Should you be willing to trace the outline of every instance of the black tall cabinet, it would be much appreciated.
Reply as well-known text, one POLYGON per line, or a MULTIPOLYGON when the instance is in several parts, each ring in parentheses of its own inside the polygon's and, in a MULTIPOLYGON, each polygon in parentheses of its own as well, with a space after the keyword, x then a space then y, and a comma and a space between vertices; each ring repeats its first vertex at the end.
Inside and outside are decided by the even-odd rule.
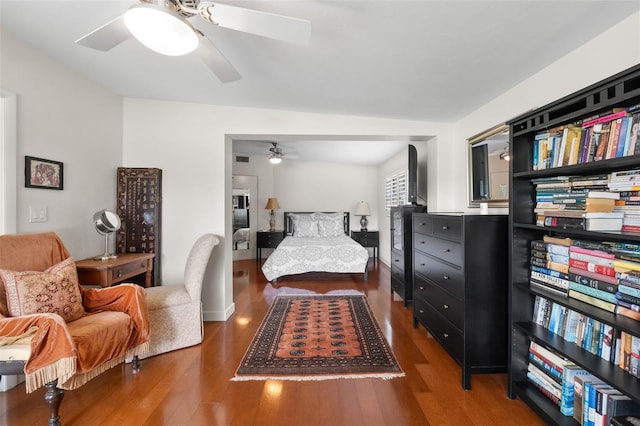
POLYGON ((416 205, 404 205, 390 208, 390 234, 391 256, 391 293, 395 292, 403 299, 405 307, 413 298, 413 284, 412 261, 413 257, 412 236, 412 213, 426 213, 426 206, 416 205))

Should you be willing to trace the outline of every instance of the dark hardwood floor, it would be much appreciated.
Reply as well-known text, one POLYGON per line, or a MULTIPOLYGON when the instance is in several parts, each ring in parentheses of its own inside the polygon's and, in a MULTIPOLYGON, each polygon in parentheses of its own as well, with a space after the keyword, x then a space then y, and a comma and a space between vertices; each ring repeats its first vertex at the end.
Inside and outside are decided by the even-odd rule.
MULTIPOLYGON (((540 425, 544 424, 522 401, 507 399, 505 374, 473 375, 471 391, 461 389, 461 370, 425 330, 413 328, 411 311, 396 297, 390 294, 388 267, 370 261, 369 282, 362 282, 362 275, 325 277, 321 275, 282 279, 278 286, 310 289, 322 293, 336 289, 358 289, 366 293, 377 320, 407 377, 389 380, 375 379, 359 379, 297 382, 293 381, 230 381, 268 307, 264 295, 267 284, 255 260, 234 262, 234 289, 235 313, 225 322, 205 322, 205 338, 203 344, 142 360, 142 373, 133 377, 130 365, 115 367, 77 390, 66 392, 61 409, 61 418, 63 425, 293 425, 393 425, 540 425)), ((0 395, 0 425, 46 425, 48 415, 43 399, 44 388, 26 396, 24 384, 0 395)))

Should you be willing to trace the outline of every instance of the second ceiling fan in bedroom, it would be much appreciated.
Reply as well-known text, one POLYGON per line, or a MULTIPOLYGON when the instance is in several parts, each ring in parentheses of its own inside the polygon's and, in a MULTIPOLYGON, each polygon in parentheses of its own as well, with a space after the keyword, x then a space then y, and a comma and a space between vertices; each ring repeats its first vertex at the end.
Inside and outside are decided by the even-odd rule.
POLYGON ((195 52, 219 79, 223 83, 237 80, 241 78, 240 74, 226 58, 205 35, 191 24, 189 18, 198 15, 206 22, 222 27, 287 42, 304 45, 309 42, 311 31, 310 21, 265 12, 206 1, 194 0, 140 0, 139 4, 132 5, 125 13, 77 40, 77 44, 103 51, 108 51, 133 36, 148 48, 165 55, 177 56, 195 52))

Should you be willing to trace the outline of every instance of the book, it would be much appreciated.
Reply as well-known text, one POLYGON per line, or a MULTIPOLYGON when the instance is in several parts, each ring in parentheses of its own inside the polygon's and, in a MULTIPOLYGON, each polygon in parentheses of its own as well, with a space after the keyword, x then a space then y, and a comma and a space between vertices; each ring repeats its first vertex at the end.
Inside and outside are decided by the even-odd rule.
POLYGON ((543 241, 560 245, 570 246, 572 243, 572 239, 570 238, 557 237, 546 235, 544 236, 543 237, 543 241))
POLYGON ((574 282, 600 290, 615 294, 618 289, 617 284, 614 284, 596 279, 590 278, 583 275, 570 272, 569 275, 569 280, 574 282))
POLYGON ((601 300, 609 302, 615 305, 617 301, 615 294, 584 285, 571 281, 569 284, 569 289, 579 292, 586 295, 592 296, 601 300))
POLYGON ((530 277, 529 284, 532 289, 539 289, 539 290, 551 292, 560 296, 568 296, 568 289, 563 289, 547 283, 543 281, 539 281, 530 277))
POLYGON ((573 417, 580 425, 584 425, 584 387, 585 383, 595 381, 600 381, 593 375, 589 373, 582 375, 576 375, 574 378, 574 404, 573 417))
POLYGON ((629 397, 625 395, 610 395, 607 399, 607 406, 606 417, 613 422, 614 418, 621 416, 640 416, 640 404, 629 397))
POLYGON ((640 314, 637 310, 626 307, 619 304, 616 308, 616 313, 635 320, 640 322, 640 314))
POLYGON ((563 415, 571 417, 574 413, 575 389, 575 377, 580 375, 582 376, 590 374, 586 370, 574 364, 568 364, 563 368, 562 385, 562 389, 560 405, 560 410, 563 415))
POLYGON ((623 284, 619 284, 618 287, 618 292, 624 294, 640 299, 640 289, 630 286, 623 284))
POLYGON ((616 304, 602 300, 592 296, 584 294, 572 289, 569 289, 569 297, 573 298, 597 307, 612 313, 615 312, 616 304))
POLYGON ((574 258, 570 258, 569 263, 570 268, 575 268, 581 270, 588 271, 612 277, 616 277, 616 269, 612 266, 605 265, 598 263, 591 262, 574 258))
POLYGON ((594 272, 573 267, 570 267, 569 272, 574 274, 604 282, 616 285, 618 285, 618 280, 616 277, 612 277, 607 275, 599 274, 594 272))
POLYGON ((563 369, 569 362, 568 360, 555 352, 536 342, 532 340, 529 345, 529 351, 534 353, 546 362, 551 365, 561 373, 563 369))
POLYGON ((620 272, 633 271, 640 272, 640 263, 636 262, 623 260, 619 259, 614 260, 614 265, 620 272))
POLYGON ((603 116, 598 117, 587 121, 583 121, 582 126, 584 128, 596 125, 598 124, 607 123, 617 119, 623 117, 627 114, 626 110, 622 109, 603 116))
MULTIPOLYGON (((595 249, 585 248, 578 245, 579 244, 576 240, 576 243, 570 247, 570 253, 578 253, 591 256, 595 258, 614 259, 615 255, 601 249, 595 249)), ((603 244, 597 246, 604 248, 603 244)))
POLYGON ((608 401, 609 396, 614 395, 619 395, 622 393, 620 391, 614 388, 610 387, 601 387, 596 389, 596 393, 595 414, 594 426, 608 426, 609 424, 607 420, 606 412, 608 401))

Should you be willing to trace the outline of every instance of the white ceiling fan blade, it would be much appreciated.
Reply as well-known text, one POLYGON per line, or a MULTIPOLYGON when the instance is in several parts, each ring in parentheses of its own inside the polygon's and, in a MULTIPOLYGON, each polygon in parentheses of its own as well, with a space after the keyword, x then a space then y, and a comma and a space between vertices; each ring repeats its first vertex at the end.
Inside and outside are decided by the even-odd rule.
POLYGON ((307 20, 279 15, 243 8, 221 4, 203 1, 198 5, 198 10, 203 19, 222 27, 249 33, 265 37, 301 45, 306 45, 309 41, 311 33, 311 23, 307 20))
POLYGON ((225 83, 238 80, 242 77, 226 58, 213 44, 206 36, 200 34, 200 42, 195 52, 201 59, 211 70, 218 78, 221 82, 225 83))
POLYGON ((94 49, 104 51, 108 51, 131 37, 131 34, 124 23, 123 14, 77 40, 76 43, 94 49))

